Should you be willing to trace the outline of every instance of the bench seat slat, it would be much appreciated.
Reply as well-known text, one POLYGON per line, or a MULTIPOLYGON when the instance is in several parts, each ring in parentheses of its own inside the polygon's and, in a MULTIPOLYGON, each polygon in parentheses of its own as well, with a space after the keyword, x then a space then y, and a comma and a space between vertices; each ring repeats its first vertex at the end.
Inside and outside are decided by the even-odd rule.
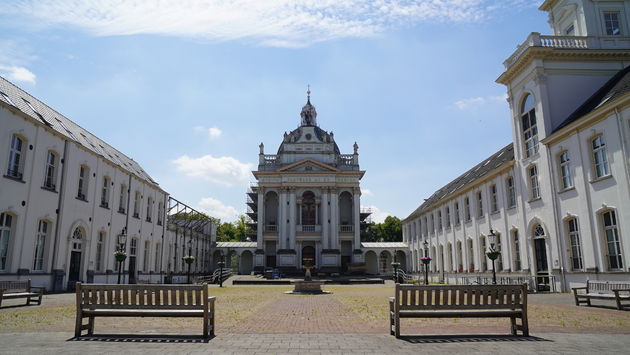
POLYGON ((203 309, 189 310, 185 310, 141 309, 100 309, 96 310, 87 310, 83 311, 84 315, 89 316, 98 316, 121 317, 203 317, 203 309))
POLYGON ((456 310, 442 310, 440 311, 400 311, 399 314, 401 318, 409 318, 413 317, 428 318, 483 318, 520 316, 523 312, 520 310, 466 310, 466 312, 460 312, 456 310))
POLYGON ((39 296, 39 294, 38 293, 28 292, 20 292, 16 293, 4 293, 2 297, 6 299, 17 298, 32 297, 39 296))
POLYGON ((437 305, 407 305, 406 306, 402 305, 398 306, 401 311, 416 310, 429 310, 452 309, 466 310, 473 309, 487 309, 491 310, 500 309, 508 309, 521 308, 523 305, 500 305, 496 304, 480 305, 437 305))

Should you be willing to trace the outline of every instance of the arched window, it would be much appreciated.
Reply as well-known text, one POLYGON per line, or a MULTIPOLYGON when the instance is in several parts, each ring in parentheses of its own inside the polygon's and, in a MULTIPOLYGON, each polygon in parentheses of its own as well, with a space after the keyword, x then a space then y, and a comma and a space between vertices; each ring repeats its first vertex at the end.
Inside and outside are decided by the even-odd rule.
POLYGON ((89 181, 89 174, 90 170, 87 166, 83 165, 80 166, 79 174, 78 189, 77 194, 77 198, 84 201, 87 201, 87 196, 89 181))
POLYGON ((530 157, 538 153, 538 136, 534 102, 533 96, 528 94, 523 101, 521 109, 521 118, 524 148, 525 156, 530 157))
POLYGON ((81 251, 82 247, 82 242, 84 235, 83 230, 79 227, 77 227, 74 231, 72 237, 72 250, 75 251, 81 251))
MULTIPOLYGON (((353 225, 353 200, 352 196, 349 192, 345 191, 340 194, 339 199, 339 206, 340 226, 349 226, 353 225)), ((341 227, 342 231, 352 231, 351 227, 341 227)))
POLYGON ((265 194, 264 203, 264 214, 265 232, 278 232, 278 215, 279 201, 277 193, 273 191, 270 191, 265 194))
POLYGON ((11 138, 7 171, 6 175, 13 178, 17 179, 22 180, 23 176, 24 158, 23 159, 25 147, 26 142, 20 136, 13 134, 11 138))
POLYGON ((616 214, 614 210, 610 210, 602 214, 603 230, 605 237, 606 246, 608 262, 608 266, 610 270, 618 270, 623 268, 623 264, 622 251, 620 243, 620 237, 616 218, 616 214))
POLYGON ((580 240, 578 223, 576 218, 571 218, 566 221, 566 225, 567 235, 570 247, 571 253, 571 265, 573 270, 583 270, 582 249, 580 240))
POLYGON ((0 270, 6 270, 7 265, 8 261, 8 256, 9 244, 11 236, 12 230, 12 226, 14 221, 14 217, 7 213, 1 213, 0 216, 0 270))
POLYGON ((545 237, 545 233, 543 228, 539 223, 534 229, 534 238, 543 238, 545 237))
POLYGON ((316 204, 314 192, 308 191, 303 194, 302 199, 302 209, 301 213, 302 219, 302 225, 316 225, 316 204))

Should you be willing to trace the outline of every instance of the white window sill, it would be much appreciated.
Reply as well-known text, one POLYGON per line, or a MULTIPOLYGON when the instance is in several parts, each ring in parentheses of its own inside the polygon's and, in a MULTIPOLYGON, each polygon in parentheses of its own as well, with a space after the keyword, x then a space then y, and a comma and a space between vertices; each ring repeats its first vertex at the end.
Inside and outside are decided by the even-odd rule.
POLYGON ((606 180, 612 178, 612 174, 609 174, 604 176, 596 178, 595 178, 591 180, 590 181, 591 184, 606 180))
POLYGON ((496 210, 498 211, 491 212, 491 215, 496 215, 500 214, 500 210, 496 210))
POLYGON ((575 187, 573 186, 566 188, 559 191, 558 190, 558 194, 560 194, 570 191, 575 190, 575 187))
POLYGON ((529 203, 538 202, 536 201, 540 201, 543 199, 540 197, 539 197, 532 199, 528 200, 529 203))

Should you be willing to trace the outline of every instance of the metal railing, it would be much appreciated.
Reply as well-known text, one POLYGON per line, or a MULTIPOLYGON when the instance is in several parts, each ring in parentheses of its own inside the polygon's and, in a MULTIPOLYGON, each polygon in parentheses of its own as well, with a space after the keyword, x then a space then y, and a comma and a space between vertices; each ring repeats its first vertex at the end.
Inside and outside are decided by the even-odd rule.
MULTIPOLYGON (((535 292, 557 292, 556 285, 556 275, 529 275, 527 276, 497 276, 497 284, 504 285, 516 285, 526 283, 528 284, 528 290, 535 292)), ((459 285, 492 285, 492 276, 463 276, 461 277, 456 277, 456 284, 459 285)))

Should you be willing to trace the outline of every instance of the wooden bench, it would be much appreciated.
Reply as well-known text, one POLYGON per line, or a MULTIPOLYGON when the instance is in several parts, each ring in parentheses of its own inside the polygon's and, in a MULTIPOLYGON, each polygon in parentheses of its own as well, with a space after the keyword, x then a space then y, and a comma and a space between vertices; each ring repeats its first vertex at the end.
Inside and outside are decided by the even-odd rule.
POLYGON ((30 305, 33 302, 37 302, 38 305, 41 305, 42 298, 45 287, 31 286, 31 279, 26 280, 0 281, 0 307, 3 299, 27 298, 26 305, 30 305))
POLYGON ((577 306, 584 304, 591 306, 591 299, 616 300, 617 308, 620 310, 630 309, 630 282, 619 282, 595 281, 587 280, 586 286, 572 288, 574 293, 575 301, 577 306), (584 293, 578 292, 584 289, 584 293))
POLYGON ((395 297, 390 297, 390 333, 398 338, 400 334, 400 318, 493 318, 500 317, 511 318, 511 333, 517 336, 517 331, 521 331, 524 336, 529 336, 527 313, 527 285, 468 285, 464 286, 436 285, 417 286, 406 284, 395 284, 395 297), (518 317, 522 320, 520 326, 515 322, 518 317))
POLYGON ((75 336, 80 337, 83 330, 87 330, 89 335, 93 335, 94 327, 94 318, 99 317, 196 317, 203 318, 203 337, 214 336, 215 303, 216 297, 208 297, 208 287, 204 285, 136 285, 88 284, 76 283, 76 315, 75 336), (88 318, 88 324, 83 324, 83 318, 88 318))

